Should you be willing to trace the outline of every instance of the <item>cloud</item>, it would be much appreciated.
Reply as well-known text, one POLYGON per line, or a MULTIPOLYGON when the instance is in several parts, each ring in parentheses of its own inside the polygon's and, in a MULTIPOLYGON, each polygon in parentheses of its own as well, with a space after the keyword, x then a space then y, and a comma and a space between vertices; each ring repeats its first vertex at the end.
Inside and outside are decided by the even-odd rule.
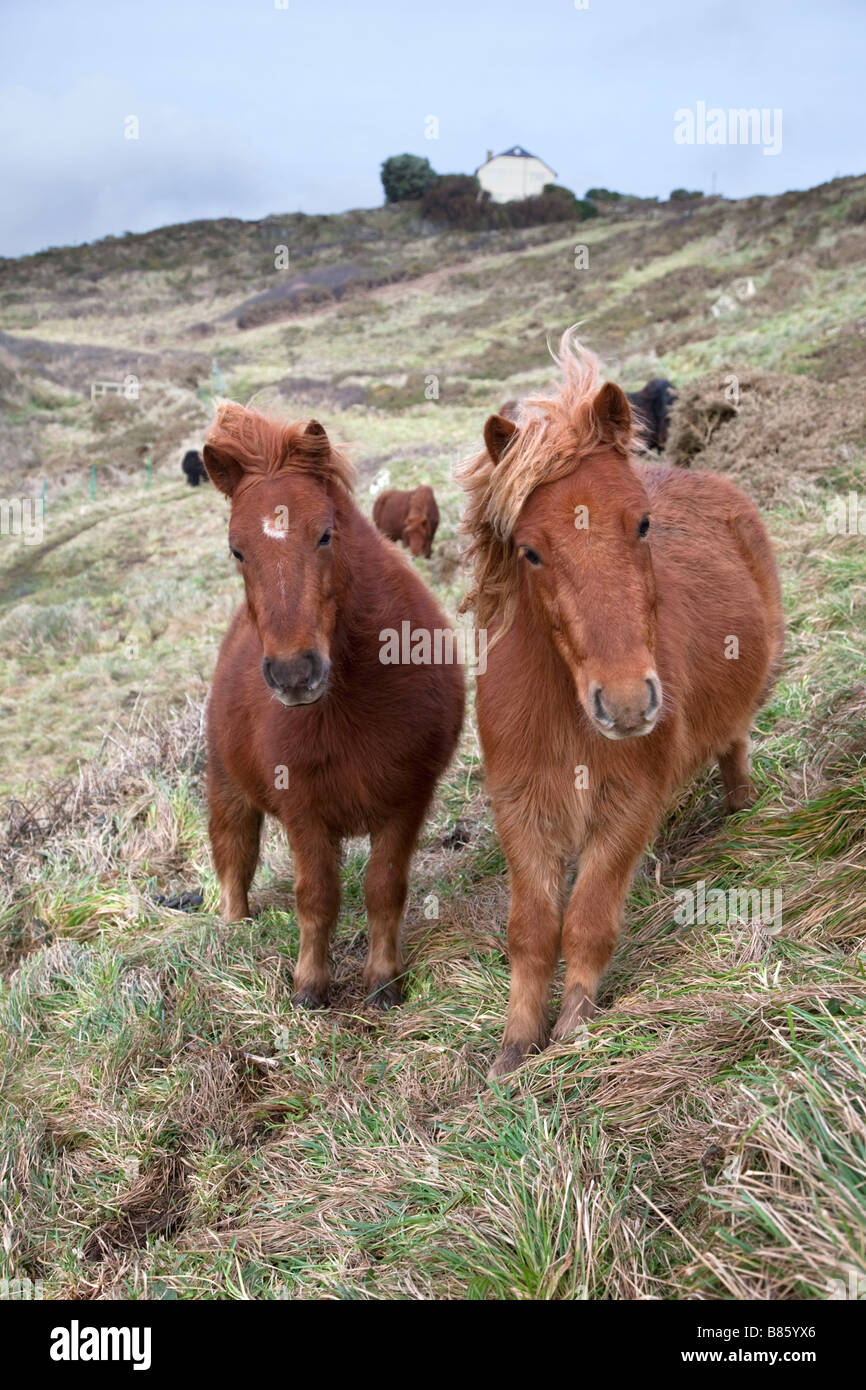
POLYGON ((132 85, 105 77, 82 80, 56 96, 19 86, 0 93, 0 177, 5 188, 15 192, 0 205, 0 253, 11 257, 55 245, 86 241, 110 233, 142 230, 195 217, 249 216, 268 211, 266 191, 269 180, 263 160, 228 127, 168 104, 152 106, 137 100, 132 85), (124 137, 130 115, 138 120, 138 139, 124 137))

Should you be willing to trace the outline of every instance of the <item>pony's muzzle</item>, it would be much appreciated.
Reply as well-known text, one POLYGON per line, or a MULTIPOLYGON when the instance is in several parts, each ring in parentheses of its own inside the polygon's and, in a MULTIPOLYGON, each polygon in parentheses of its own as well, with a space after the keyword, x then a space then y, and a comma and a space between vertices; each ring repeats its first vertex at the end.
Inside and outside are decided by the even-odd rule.
POLYGON ((288 659, 264 657, 262 664, 262 671, 265 682, 281 703, 291 706, 314 703, 323 695, 327 686, 330 667, 328 660, 314 649, 307 649, 288 659))
POLYGON ((414 528, 406 527, 403 532, 402 537, 403 543, 410 551, 413 558, 417 558, 425 553, 426 549, 426 534, 425 529, 420 527, 414 528))
POLYGON ((593 723, 597 730, 609 739, 616 740, 645 735, 651 732, 658 720, 662 704, 662 688, 657 673, 653 670, 647 672, 642 680, 628 685, 605 685, 597 681, 590 682, 588 689, 589 712, 593 723))

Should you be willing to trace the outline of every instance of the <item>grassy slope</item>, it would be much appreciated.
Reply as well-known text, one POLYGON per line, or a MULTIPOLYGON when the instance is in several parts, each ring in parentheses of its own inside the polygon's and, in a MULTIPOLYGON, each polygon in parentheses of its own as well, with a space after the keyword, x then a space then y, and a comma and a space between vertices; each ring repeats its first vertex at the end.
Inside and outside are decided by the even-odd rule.
MULTIPOLYGON (((501 933, 508 902, 501 857, 484 803, 471 723, 417 855, 407 919, 409 999, 402 1011, 373 1017, 361 996, 363 846, 348 848, 336 957, 337 1002, 322 1016, 294 1013, 288 1002, 296 939, 289 856, 275 831, 267 838, 254 923, 219 924, 201 800, 200 702, 237 585, 224 554, 225 510, 210 491, 183 488, 170 450, 149 491, 130 475, 89 502, 74 468, 50 509, 43 548, 2 542, 0 745, 7 789, 41 802, 33 820, 11 805, 3 913, 6 965, 0 1033, 6 1097, 0 1187, 4 1274, 42 1278, 47 1294, 166 1296, 823 1297, 849 1268, 866 1270, 862 932, 866 899, 864 538, 827 536, 822 512, 831 491, 865 490, 863 434, 838 454, 829 428, 825 474, 799 474, 769 515, 785 583, 790 635, 785 676, 760 720, 755 759, 759 806, 722 825, 713 773, 685 792, 637 879, 599 1018, 576 1048, 551 1049, 495 1095, 481 1081, 501 1028, 508 988, 501 933), (784 887, 783 931, 772 937, 744 923, 677 927, 673 891, 702 878, 712 887, 784 887), (202 884, 204 909, 187 917, 156 906, 152 895, 202 884), (459 816, 471 834, 463 849, 441 844, 459 816)), ((442 547, 424 572, 453 610, 460 591, 452 462, 475 445, 486 410, 547 376, 545 337, 577 318, 629 386, 660 370, 682 382, 727 362, 797 375, 819 410, 822 378, 856 373, 863 313, 862 180, 807 194, 563 228, 468 247, 457 237, 412 241, 406 224, 387 228, 396 255, 424 276, 241 333, 218 315, 268 285, 250 233, 199 227, 27 262, 0 278, 5 328, 34 338, 137 348, 146 324, 151 348, 190 347, 189 324, 206 320, 232 396, 271 399, 287 371, 312 383, 282 398, 352 444, 366 505, 370 480, 385 466, 396 485, 430 478, 443 506, 442 547), (62 292, 64 257, 102 274, 95 312, 73 318, 62 292), (753 277, 757 294, 715 319, 708 306, 741 277, 753 277), (440 376, 440 401, 425 400, 410 372, 440 376), (590 272, 573 271, 576 241, 590 245, 590 272), (340 405, 346 383, 363 386, 365 404, 340 405)), ((95 437, 87 402, 45 406, 36 430, 46 471, 70 457, 71 439, 95 437)), ((158 425, 177 404, 168 391, 148 408, 158 425)))

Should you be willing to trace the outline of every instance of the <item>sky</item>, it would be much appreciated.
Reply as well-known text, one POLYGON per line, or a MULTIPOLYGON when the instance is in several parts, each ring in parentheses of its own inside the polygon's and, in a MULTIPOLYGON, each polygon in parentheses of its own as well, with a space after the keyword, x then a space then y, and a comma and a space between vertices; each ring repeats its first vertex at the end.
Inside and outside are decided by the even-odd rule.
POLYGON ((248 219, 288 212, 324 213, 380 205, 382 159, 406 151, 427 157, 437 172, 473 172, 486 156, 517 144, 542 157, 579 196, 594 185, 663 199, 677 186, 735 197, 803 188, 866 168, 866 0, 353 0, 146 0, 145 4, 95 0, 0 0, 0 255, 9 256, 202 218, 230 216, 248 219), (676 141, 687 132, 681 112, 698 113, 700 102, 706 110, 766 109, 768 140, 718 144, 676 141))

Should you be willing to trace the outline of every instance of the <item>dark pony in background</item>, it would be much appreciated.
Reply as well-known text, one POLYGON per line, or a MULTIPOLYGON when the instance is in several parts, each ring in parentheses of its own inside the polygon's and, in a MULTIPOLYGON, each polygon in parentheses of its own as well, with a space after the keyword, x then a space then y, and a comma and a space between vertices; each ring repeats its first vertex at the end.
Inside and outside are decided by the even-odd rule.
POLYGON ((190 486, 197 487, 200 483, 209 481, 207 472, 200 454, 194 450, 190 450, 185 453, 181 464, 182 470, 190 486))
POLYGON ((511 905, 508 923, 511 987, 504 1041, 491 1075, 500 1076, 547 1043, 549 993, 560 952, 565 958, 564 994, 553 1037, 565 1040, 593 1015, 599 980, 613 952, 632 875, 678 788, 711 760, 719 763, 728 811, 744 808, 750 795, 749 738, 753 721, 780 665, 784 634, 780 590, 771 543, 754 505, 725 478, 634 462, 630 405, 619 386, 599 383, 598 363, 567 333, 558 356, 564 380, 558 397, 523 401, 518 425, 498 415, 487 420, 484 451, 461 467, 474 584, 464 606, 473 607, 477 627, 488 629, 487 670, 477 681, 477 717, 496 825, 509 866, 511 905), (580 865, 573 891, 565 901, 566 865, 576 854, 580 865))
POLYGON ((237 405, 225 404, 208 436, 203 457, 212 481, 231 501, 229 544, 244 582, 246 602, 234 617, 220 650, 208 707, 208 759, 209 829, 223 916, 229 921, 249 916, 248 894, 257 863, 264 814, 281 820, 293 850, 300 949, 295 972, 296 1003, 324 1006, 329 988, 328 942, 339 911, 341 840, 369 833, 372 847, 365 880, 369 941, 365 980, 368 993, 383 1007, 400 1001, 402 990, 399 929, 406 896, 410 857, 438 780, 454 753, 463 717, 463 673, 457 665, 382 664, 383 635, 407 622, 414 632, 449 628, 433 597, 404 558, 381 538, 353 501, 352 470, 318 423, 283 425, 237 405))
POLYGON ((662 378, 653 378, 638 392, 626 394, 631 405, 640 443, 649 451, 663 451, 666 445, 671 412, 676 399, 676 393, 670 381, 662 378))
MULTIPOLYGON (((661 452, 665 449, 669 430, 671 413, 676 400, 676 392, 670 380, 653 377, 640 391, 625 393, 631 405, 635 429, 635 444, 644 450, 661 452)), ((520 422, 520 401, 513 399, 504 403, 499 410, 499 415, 516 424, 520 422)))

